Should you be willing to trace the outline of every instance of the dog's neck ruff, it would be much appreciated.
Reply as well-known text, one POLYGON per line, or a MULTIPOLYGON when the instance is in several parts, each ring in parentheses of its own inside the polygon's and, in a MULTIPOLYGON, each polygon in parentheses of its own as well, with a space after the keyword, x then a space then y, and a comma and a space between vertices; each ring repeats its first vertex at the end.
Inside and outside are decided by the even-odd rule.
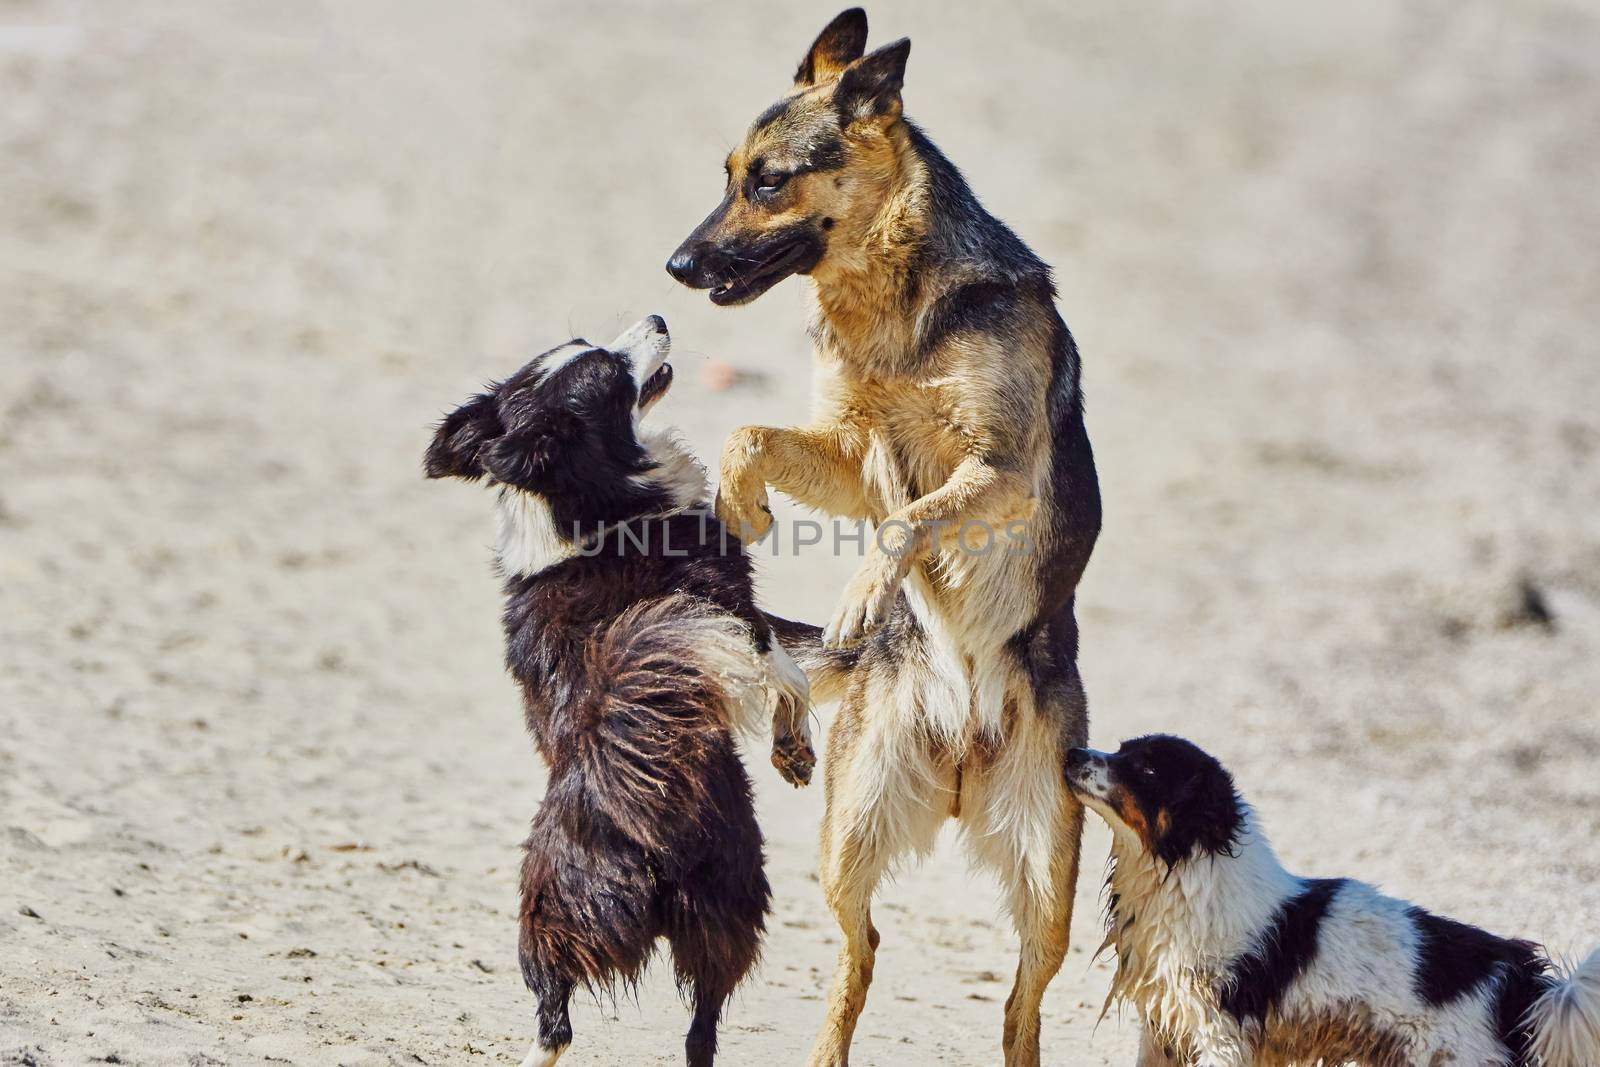
POLYGON ((673 514, 695 508, 708 499, 709 486, 705 470, 684 444, 673 428, 640 431, 639 440, 651 458, 654 468, 646 474, 637 477, 637 483, 656 486, 665 491, 670 499, 670 508, 665 514, 673 514))
POLYGON ((1243 824, 1232 852, 1191 855, 1170 869, 1150 854, 1130 829, 1114 826, 1106 945, 1116 950, 1117 970, 1106 1002, 1126 1001, 1135 1005, 1162 1033, 1192 1034, 1211 1026, 1218 979, 1227 974, 1230 964, 1248 950, 1285 900, 1299 892, 1300 881, 1283 869, 1248 805, 1242 805, 1243 824))
POLYGON ((926 217, 931 196, 929 172, 903 128, 890 133, 893 168, 884 200, 872 218, 864 223, 856 240, 848 243, 836 237, 824 262, 808 275, 811 292, 810 332, 820 353, 839 360, 858 373, 897 374, 912 373, 919 363, 915 340, 922 309, 942 284, 942 273, 918 272, 918 262, 928 221, 926 217))
MULTIPOLYGON (((548 500, 542 495, 510 485, 501 485, 498 492, 496 555, 501 571, 508 577, 532 577, 574 557, 588 553, 606 528, 612 528, 621 523, 604 523, 598 533, 580 537, 575 529, 560 530, 548 500)), ((663 518, 702 506, 709 492, 705 471, 671 429, 642 432, 639 439, 655 465, 650 472, 635 477, 636 484, 662 490, 668 497, 664 508, 636 518, 663 518)))
POLYGON ((564 535, 558 528, 548 501, 542 495, 503 484, 498 491, 496 555, 501 570, 507 577, 531 577, 579 554, 581 544, 564 535))

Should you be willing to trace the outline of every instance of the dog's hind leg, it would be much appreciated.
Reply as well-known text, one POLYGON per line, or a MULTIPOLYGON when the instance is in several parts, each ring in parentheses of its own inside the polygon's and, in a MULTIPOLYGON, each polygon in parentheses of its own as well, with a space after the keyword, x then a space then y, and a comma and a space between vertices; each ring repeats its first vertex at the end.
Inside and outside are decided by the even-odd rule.
MULTIPOLYGON (((546 939, 536 925, 525 897, 520 925, 519 957, 525 983, 538 999, 538 1034, 520 1067, 552 1067, 573 1041, 568 1007, 575 983, 568 967, 540 948, 546 939)), ((531 857, 525 869, 536 869, 541 867, 536 858, 531 857)))
MULTIPOLYGON (((707 861, 685 875, 665 899, 665 932, 670 945, 679 989, 692 1004, 694 1015, 685 1043, 687 1067, 712 1067, 717 1049, 718 1025, 724 1003, 753 967, 760 953, 760 942, 770 903, 770 887, 762 867, 762 839, 747 797, 742 808, 727 804, 722 810, 729 816, 714 834, 721 846, 707 861)), ((744 771, 730 751, 728 774, 743 777, 744 771)))
POLYGON ((690 1067, 713 1067, 718 1044, 718 1028, 724 1004, 755 959, 759 927, 746 935, 744 930, 731 931, 680 927, 668 933, 673 954, 678 986, 693 1008, 693 1017, 685 1042, 686 1064, 690 1067))
POLYGON ((521 1067, 552 1067, 573 1040, 568 1008, 573 983, 546 978, 540 978, 535 991, 539 999, 538 1017, 539 1035, 522 1062, 521 1067))
MULTIPOLYGON (((855 861, 831 862, 824 857, 821 876, 825 896, 841 930, 842 942, 829 994, 826 1020, 817 1038, 809 1062, 810 1067, 846 1067, 851 1041, 872 980, 879 935, 871 920, 870 899, 887 865, 880 855, 862 856, 853 843, 845 842, 831 851, 836 853, 857 852, 855 861)), ((832 836, 835 829, 824 822, 824 834, 832 836)))
POLYGON ((1059 825, 1056 850, 1067 854, 1053 868, 1048 885, 1041 887, 1013 885, 1010 893, 1020 944, 1020 957, 1013 988, 1007 1000, 1002 1043, 1006 1067, 1036 1067, 1040 1062, 1041 1001, 1047 986, 1059 970, 1069 945, 1073 901, 1078 875, 1078 840, 1082 826, 1082 809, 1070 800, 1076 810, 1059 825))
POLYGON ((826 900, 841 929, 842 943, 828 999, 827 1016, 810 1056, 809 1067, 846 1067, 853 1035, 872 977, 879 936, 871 921, 870 902, 878 883, 894 861, 908 853, 927 854, 954 799, 953 771, 933 758, 923 733, 896 719, 896 712, 912 706, 884 680, 879 692, 871 678, 854 686, 837 715, 829 737, 825 771, 826 801, 820 848, 820 879, 826 900))
POLYGON ((717 1031, 723 1005, 729 995, 729 991, 705 984, 696 984, 692 994, 694 1015, 685 1043, 687 1067, 713 1067, 717 1045, 717 1031))
POLYGON ((571 1043, 572 1033, 568 1009, 571 993, 576 983, 571 961, 561 959, 548 950, 549 931, 541 928, 533 913, 533 902, 538 898, 541 887, 551 884, 555 877, 554 868, 543 851, 530 851, 524 862, 524 890, 519 927, 519 959, 525 983, 538 999, 538 1036, 522 1062, 521 1067, 552 1067, 571 1043))
POLYGON ((1067 791, 1060 769, 1064 746, 1059 722, 1053 715, 1025 708, 1018 714, 1010 736, 994 761, 972 776, 963 796, 961 821, 976 860, 997 872, 1006 894, 1006 902, 1020 940, 1020 956, 1014 985, 1005 1007, 1003 1050, 1005 1067, 1038 1067, 1040 1060, 1040 1006, 1046 988, 1059 969, 1068 948, 1084 809, 1067 791))
POLYGON ((741 922, 738 928, 701 929, 693 932, 669 934, 680 990, 686 993, 693 1009, 693 1018, 685 1041, 686 1067, 713 1067, 718 1045, 718 1028, 724 1005, 754 962, 758 952, 759 927, 746 929, 741 922))
POLYGON ((536 814, 523 863, 518 948, 519 963, 525 983, 538 999, 538 1036, 522 1067, 552 1067, 573 1039, 568 1012, 569 995, 579 983, 591 989, 608 989, 616 982, 633 982, 642 970, 659 932, 653 909, 653 889, 639 854, 624 850, 587 852, 569 847, 554 824, 563 817, 561 786, 556 784, 536 814))

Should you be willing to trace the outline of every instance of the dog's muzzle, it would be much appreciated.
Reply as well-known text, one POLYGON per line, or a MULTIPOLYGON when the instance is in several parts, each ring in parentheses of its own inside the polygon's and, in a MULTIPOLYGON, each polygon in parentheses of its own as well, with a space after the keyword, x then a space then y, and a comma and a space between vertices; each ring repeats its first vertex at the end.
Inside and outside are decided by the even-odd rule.
POLYGON ((792 274, 809 272, 821 258, 824 250, 821 239, 802 225, 735 248, 693 234, 676 250, 665 267, 674 279, 691 288, 708 289, 711 302, 720 306, 730 306, 750 302, 792 274))
POLYGON ((1096 799, 1106 799, 1111 792, 1109 754, 1086 748, 1073 748, 1068 751, 1065 758, 1064 773, 1065 781, 1070 789, 1081 796, 1096 799))
POLYGON ((671 365, 666 362, 671 348, 671 339, 665 321, 658 315, 651 315, 642 319, 620 335, 607 346, 608 350, 626 357, 630 363, 637 394, 637 409, 642 414, 666 393, 672 382, 673 373, 671 365))
POLYGON ((666 269, 670 276, 685 286, 698 289, 711 288, 714 283, 705 279, 708 261, 718 257, 712 249, 697 242, 687 241, 676 250, 666 264, 666 269))

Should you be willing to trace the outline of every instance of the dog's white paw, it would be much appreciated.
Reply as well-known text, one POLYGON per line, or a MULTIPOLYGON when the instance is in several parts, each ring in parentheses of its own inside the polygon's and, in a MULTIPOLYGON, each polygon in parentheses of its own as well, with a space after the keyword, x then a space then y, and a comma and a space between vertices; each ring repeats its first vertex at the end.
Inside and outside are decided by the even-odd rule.
POLYGON ((531 1047, 527 1055, 521 1063, 520 1067, 553 1067, 569 1046, 565 1045, 559 1046, 553 1049, 546 1049, 536 1040, 531 1047))

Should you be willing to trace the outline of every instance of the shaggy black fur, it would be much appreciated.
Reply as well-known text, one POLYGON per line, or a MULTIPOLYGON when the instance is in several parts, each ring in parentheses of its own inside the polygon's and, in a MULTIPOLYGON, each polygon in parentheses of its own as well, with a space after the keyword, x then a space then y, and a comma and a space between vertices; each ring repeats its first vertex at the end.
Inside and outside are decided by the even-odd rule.
POLYGON ((769 649, 770 626, 755 605, 750 560, 701 502, 701 511, 683 512, 664 487, 651 481, 653 462, 633 430, 638 395, 627 356, 594 348, 546 375, 539 359, 444 419, 427 454, 429 477, 491 478, 506 492, 536 492, 547 503, 561 536, 583 541, 586 551, 532 574, 505 577, 506 664, 522 686, 527 726, 550 770, 549 788, 533 821, 523 866, 519 949, 524 980, 537 995, 540 1045, 555 1050, 572 1041, 567 1005, 573 988, 608 989, 637 982, 660 937, 670 945, 678 983, 695 1013, 685 1046, 690 1067, 711 1067, 720 1009, 757 959, 770 893, 749 783, 723 710, 731 699, 719 674, 704 666, 706 624, 737 619, 757 653, 769 649))

